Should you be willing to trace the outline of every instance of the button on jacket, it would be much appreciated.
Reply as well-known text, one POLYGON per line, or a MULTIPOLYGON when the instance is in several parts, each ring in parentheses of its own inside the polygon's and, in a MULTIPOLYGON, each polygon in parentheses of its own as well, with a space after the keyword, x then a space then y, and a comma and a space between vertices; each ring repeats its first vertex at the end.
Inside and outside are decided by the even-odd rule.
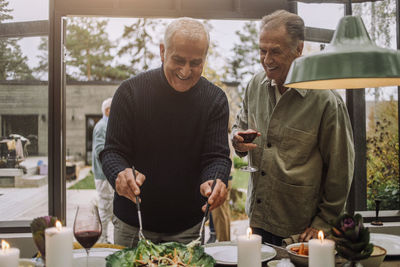
MULTIPOLYGON (((250 152, 251 164, 258 167, 259 171, 251 174, 247 194, 246 211, 250 219, 250 226, 260 228, 279 236, 284 237, 303 232, 309 226, 326 231, 330 229, 329 223, 337 217, 343 210, 350 187, 354 169, 354 149, 352 131, 350 122, 345 104, 341 98, 334 90, 312 90, 288 89, 281 97, 277 104, 274 92, 275 88, 267 78, 264 71, 254 76, 246 89, 242 108, 238 114, 233 129, 233 133, 250 128, 257 130, 262 134, 254 140, 258 147, 250 152), (251 123, 250 114, 255 114, 257 128, 251 123)), ((247 153, 236 152, 242 157, 247 153)))

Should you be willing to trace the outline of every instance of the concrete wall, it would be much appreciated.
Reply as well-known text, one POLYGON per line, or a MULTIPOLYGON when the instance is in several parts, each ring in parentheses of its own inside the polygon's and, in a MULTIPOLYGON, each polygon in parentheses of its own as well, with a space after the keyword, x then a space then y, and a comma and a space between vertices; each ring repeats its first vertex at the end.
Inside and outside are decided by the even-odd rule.
POLYGON ((66 141, 67 153, 71 156, 84 159, 85 155, 86 125, 86 115, 102 115, 101 108, 102 102, 107 98, 112 97, 115 91, 118 87, 118 84, 80 84, 71 84, 67 85, 66 90, 66 141))
POLYGON ((9 83, 11 84, 0 84, 0 121, 1 119, 1 115, 33 115, 37 114, 39 116, 38 121, 38 143, 39 155, 47 155, 48 151, 48 130, 47 126, 48 120, 48 92, 47 85, 42 83, 30 84, 29 85, 25 84, 9 83), (44 115, 44 120, 40 118, 44 115))
MULTIPOLYGON (((119 84, 87 82, 81 82, 73 84, 67 84, 66 91, 66 144, 67 150, 70 156, 74 156, 78 159, 84 159, 85 154, 86 122, 86 115, 101 115, 101 104, 105 98, 112 97, 119 84)), ((46 83, 37 82, 37 83, 26 84, 14 83, 0 83, 0 128, 1 126, 1 115, 38 115, 38 145, 39 155, 44 156, 48 154, 48 87, 46 83)))

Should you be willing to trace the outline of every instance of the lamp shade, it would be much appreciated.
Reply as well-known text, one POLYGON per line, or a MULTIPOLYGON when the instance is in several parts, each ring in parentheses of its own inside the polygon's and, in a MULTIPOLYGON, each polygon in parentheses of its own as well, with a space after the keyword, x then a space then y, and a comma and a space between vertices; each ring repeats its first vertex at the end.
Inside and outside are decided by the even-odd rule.
POLYGON ((325 50, 312 55, 299 57, 293 61, 285 82, 286 87, 306 89, 350 89, 400 85, 400 51, 378 47, 370 38, 361 17, 355 16, 345 16, 340 21, 330 44, 325 50))

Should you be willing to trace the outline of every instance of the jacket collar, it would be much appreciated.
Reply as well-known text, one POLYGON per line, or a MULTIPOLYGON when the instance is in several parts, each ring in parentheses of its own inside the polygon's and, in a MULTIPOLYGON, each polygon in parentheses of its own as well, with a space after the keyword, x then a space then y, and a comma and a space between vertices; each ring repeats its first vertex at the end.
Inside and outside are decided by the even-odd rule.
MULTIPOLYGON (((266 83, 268 88, 272 87, 274 88, 276 84, 275 81, 276 80, 270 79, 266 76, 265 77, 262 81, 261 84, 262 84, 266 83)), ((289 88, 298 92, 298 94, 299 94, 304 98, 308 92, 309 89, 305 89, 289 88)))

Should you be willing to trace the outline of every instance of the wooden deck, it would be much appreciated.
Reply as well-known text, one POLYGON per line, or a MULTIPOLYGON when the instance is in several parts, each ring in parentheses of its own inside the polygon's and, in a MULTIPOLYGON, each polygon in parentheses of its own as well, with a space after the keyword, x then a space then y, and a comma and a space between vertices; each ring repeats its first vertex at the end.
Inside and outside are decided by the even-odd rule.
MULTIPOLYGON (((42 186, 34 188, 0 188, 0 212, 2 221, 15 220, 30 220, 36 217, 43 216, 48 214, 48 188, 47 184, 42 186)), ((72 226, 77 205, 85 203, 95 202, 97 194, 95 190, 67 190, 67 225, 72 226)), ((80 171, 80 174, 78 180, 84 178, 91 168, 85 168, 80 171)), ((67 182, 67 188, 76 182, 77 181, 67 182)))

